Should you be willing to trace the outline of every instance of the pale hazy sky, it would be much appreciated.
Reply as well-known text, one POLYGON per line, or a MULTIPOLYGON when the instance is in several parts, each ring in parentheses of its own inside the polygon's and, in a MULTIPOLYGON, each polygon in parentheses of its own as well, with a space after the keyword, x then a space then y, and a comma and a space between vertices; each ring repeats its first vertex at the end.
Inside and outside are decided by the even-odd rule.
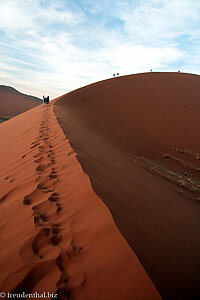
POLYGON ((0 84, 9 85, 23 92, 41 97, 48 94, 52 98, 77 88, 94 82, 112 77, 113 74, 118 72, 122 75, 152 71, 178 71, 200 74, 200 0, 57 0, 0 0, 0 84))

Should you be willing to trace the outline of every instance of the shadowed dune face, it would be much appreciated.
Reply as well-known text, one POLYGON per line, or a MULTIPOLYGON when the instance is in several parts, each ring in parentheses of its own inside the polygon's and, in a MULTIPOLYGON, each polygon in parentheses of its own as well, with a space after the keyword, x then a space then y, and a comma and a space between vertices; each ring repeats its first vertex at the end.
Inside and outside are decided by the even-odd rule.
POLYGON ((31 96, 23 94, 12 88, 7 86, 2 86, 1 84, 0 89, 0 122, 4 121, 13 117, 30 109, 33 108, 42 103, 42 101, 38 98, 31 96))
POLYGON ((108 206, 118 227, 140 260, 164 299, 198 299, 199 262, 200 248, 199 236, 200 232, 199 204, 200 198, 200 150, 199 144, 200 112, 200 77, 196 75, 173 73, 146 73, 117 78, 104 81, 82 88, 66 95, 54 104, 54 110, 61 126, 75 151, 84 171, 89 175, 94 191, 108 206))

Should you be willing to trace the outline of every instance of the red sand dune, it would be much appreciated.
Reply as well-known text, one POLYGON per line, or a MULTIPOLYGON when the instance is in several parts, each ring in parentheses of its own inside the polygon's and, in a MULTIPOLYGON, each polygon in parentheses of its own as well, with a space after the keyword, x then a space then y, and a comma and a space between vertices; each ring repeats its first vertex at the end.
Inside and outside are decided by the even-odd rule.
MULTIPOLYGON (((7 293, 28 293, 57 292, 60 299, 95 300, 110 300, 114 299, 125 300, 161 299, 151 280, 148 276, 134 253, 117 228, 108 209, 93 191, 88 177, 83 171, 77 159, 74 151, 62 131, 53 112, 53 106, 45 107, 40 105, 0 125, 0 187, 0 270, 0 291, 7 293)), ((35 295, 30 299, 37 299, 35 295)))
POLYGON ((199 299, 200 241, 200 216, 199 212, 200 190, 200 146, 199 142, 200 130, 200 77, 196 75, 177 73, 147 73, 116 78, 100 82, 74 91, 66 95, 55 103, 55 113, 72 147, 78 153, 77 157, 85 173, 89 175, 94 192, 103 200, 110 210, 119 229, 137 256, 163 298, 164 299, 199 299))
POLYGON ((41 99, 31 96, 23 94, 12 88, 8 86, 0 85, 0 119, 9 119, 19 114, 37 106, 41 103, 41 99))

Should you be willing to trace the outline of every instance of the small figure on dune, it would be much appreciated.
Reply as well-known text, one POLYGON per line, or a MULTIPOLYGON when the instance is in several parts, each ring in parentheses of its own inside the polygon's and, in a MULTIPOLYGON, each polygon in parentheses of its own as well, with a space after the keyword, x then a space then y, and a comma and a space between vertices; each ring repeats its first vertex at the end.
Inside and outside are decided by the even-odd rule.
POLYGON ((46 103, 48 106, 49 102, 49 96, 45 97, 44 96, 43 94, 43 105, 44 107, 46 103))
POLYGON ((46 99, 43 94, 43 106, 45 106, 46 99))

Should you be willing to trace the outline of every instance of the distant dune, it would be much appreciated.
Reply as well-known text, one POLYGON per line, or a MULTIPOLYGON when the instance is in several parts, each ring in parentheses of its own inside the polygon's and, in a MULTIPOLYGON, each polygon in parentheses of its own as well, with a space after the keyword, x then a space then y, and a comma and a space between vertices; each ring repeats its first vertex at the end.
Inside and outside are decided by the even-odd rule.
POLYGON ((137 256, 163 298, 164 299, 198 299, 199 295, 200 243, 200 215, 199 211, 200 195, 200 77, 196 75, 177 73, 146 73, 110 79, 79 89, 61 97, 54 105, 54 110, 60 124, 71 144, 84 171, 90 178, 93 189, 109 208, 119 229, 137 256))
POLYGON ((0 85, 0 120, 4 121, 5 120, 9 119, 38 105, 42 103, 42 100, 36 97, 24 94, 11 87, 3 85, 0 85))

